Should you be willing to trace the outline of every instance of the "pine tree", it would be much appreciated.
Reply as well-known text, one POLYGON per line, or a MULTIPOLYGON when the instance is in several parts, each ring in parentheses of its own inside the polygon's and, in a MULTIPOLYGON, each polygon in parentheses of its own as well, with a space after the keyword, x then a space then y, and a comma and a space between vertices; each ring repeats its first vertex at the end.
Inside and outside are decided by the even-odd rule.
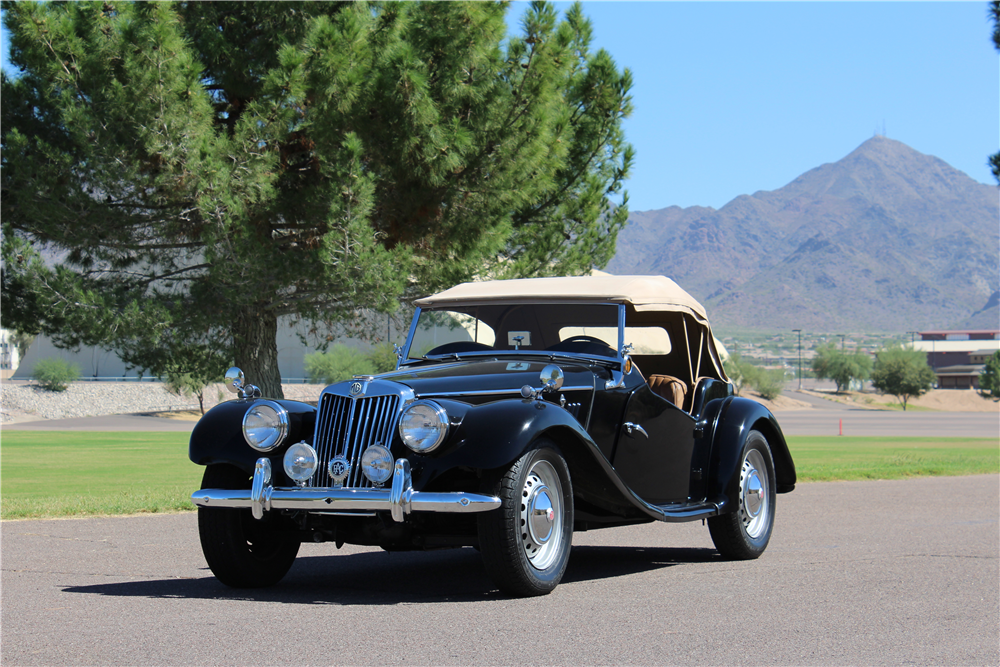
POLYGON ((534 2, 523 21, 523 35, 507 38, 504 3, 17 2, 4 4, 13 63, 22 73, 2 81, 3 318, 27 333, 48 333, 61 345, 96 344, 115 350, 126 362, 159 373, 195 356, 214 367, 233 361, 269 396, 281 396, 275 336, 282 315, 317 322, 351 321, 363 309, 389 313, 403 300, 480 275, 508 277, 581 273, 608 260, 627 214, 627 197, 621 189, 633 156, 620 124, 631 111, 631 76, 602 51, 590 53, 590 25, 577 4, 560 21, 551 5, 534 2), (56 253, 60 262, 50 267, 36 253, 43 245, 56 253))

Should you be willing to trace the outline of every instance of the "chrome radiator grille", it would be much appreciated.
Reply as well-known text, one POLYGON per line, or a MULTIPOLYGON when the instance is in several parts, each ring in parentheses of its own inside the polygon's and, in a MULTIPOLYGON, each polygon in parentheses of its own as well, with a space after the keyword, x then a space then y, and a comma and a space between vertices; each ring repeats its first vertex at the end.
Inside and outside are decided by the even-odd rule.
POLYGON ((351 464, 349 476, 344 482, 344 487, 370 487, 371 483, 361 472, 361 457, 366 448, 374 444, 390 445, 399 412, 400 396, 396 395, 351 398, 325 392, 320 403, 313 445, 317 452, 319 460, 319 469, 307 485, 311 487, 332 485, 327 469, 330 460, 339 455, 344 456, 351 464))

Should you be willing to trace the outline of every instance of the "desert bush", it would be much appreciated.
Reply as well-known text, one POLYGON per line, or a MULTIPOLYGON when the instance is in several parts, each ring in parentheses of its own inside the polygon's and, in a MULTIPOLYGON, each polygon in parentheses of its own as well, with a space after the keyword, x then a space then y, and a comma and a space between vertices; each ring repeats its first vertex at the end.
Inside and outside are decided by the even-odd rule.
POLYGON ((753 374, 750 385, 761 397, 768 400, 772 400, 782 393, 785 382, 785 372, 780 369, 771 369, 757 368, 753 374))
POLYGON ((368 355, 339 343, 326 352, 317 352, 305 355, 305 369, 312 382, 330 384, 349 379, 355 375, 368 375, 376 373, 376 367, 368 355))
POLYGON ((393 344, 389 342, 385 342, 375 346, 368 354, 367 357, 372 363, 377 373, 381 373, 391 371, 396 368, 397 360, 393 344))
POLYGON ((78 366, 59 358, 48 358, 37 361, 32 371, 32 377, 44 388, 51 391, 65 391, 71 383, 79 379, 80 375, 80 370, 78 366))
POLYGON ((759 370, 738 354, 735 353, 723 360, 724 368, 732 383, 734 388, 734 392, 737 396, 741 395, 744 388, 752 386, 753 381, 759 370))

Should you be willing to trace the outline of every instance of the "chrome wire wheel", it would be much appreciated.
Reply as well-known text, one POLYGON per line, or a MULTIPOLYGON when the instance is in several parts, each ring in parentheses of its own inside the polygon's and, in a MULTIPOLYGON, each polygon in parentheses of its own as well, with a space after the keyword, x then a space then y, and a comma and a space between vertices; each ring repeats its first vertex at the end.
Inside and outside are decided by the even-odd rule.
POLYGON ((747 535, 752 539, 757 539, 769 528, 772 506, 765 461, 761 452, 756 449, 750 449, 747 453, 742 464, 739 499, 740 501, 739 514, 747 535))
POLYGON ((521 495, 520 512, 521 542, 526 556, 530 565, 537 570, 546 570, 560 554, 564 516, 562 505, 562 488, 558 474, 547 460, 538 460, 527 473, 521 495))

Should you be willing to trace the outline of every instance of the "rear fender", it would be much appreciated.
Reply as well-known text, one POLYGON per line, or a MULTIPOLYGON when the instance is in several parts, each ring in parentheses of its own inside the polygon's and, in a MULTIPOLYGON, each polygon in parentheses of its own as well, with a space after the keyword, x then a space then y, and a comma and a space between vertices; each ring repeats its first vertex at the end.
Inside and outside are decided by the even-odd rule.
POLYGON ((703 418, 706 425, 714 425, 710 471, 707 492, 707 499, 721 501, 720 513, 734 511, 738 504, 740 470, 742 463, 741 455, 750 431, 755 430, 761 432, 768 441, 775 468, 776 493, 786 493, 795 489, 796 475, 794 464, 782 432, 773 414, 761 404, 745 398, 734 397, 719 401, 714 401, 709 405, 703 418))
POLYGON ((198 422, 192 432, 189 447, 189 459, 200 466, 224 463, 233 465, 252 475, 256 460, 263 456, 273 457, 282 454, 289 444, 305 441, 311 443, 315 426, 316 408, 306 403, 286 400, 273 400, 288 411, 289 421, 289 432, 283 444, 271 452, 263 453, 250 447, 243 435, 242 422, 245 413, 258 399, 239 399, 221 403, 209 410, 198 422))

